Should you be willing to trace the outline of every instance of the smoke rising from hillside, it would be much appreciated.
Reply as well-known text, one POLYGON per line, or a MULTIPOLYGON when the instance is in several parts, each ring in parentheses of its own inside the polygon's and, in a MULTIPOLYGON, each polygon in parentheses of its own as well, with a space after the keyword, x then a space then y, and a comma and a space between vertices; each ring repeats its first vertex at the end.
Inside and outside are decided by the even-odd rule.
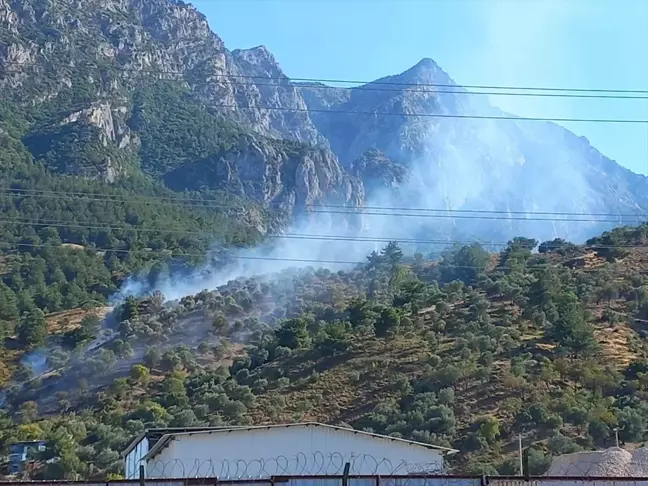
MULTIPOLYGON (((149 282, 142 276, 134 276, 128 279, 118 294, 113 297, 113 302, 117 303, 129 295, 142 295, 158 290, 169 300, 176 300, 188 295, 192 295, 206 289, 212 290, 232 280, 259 275, 275 275, 288 268, 326 267, 332 270, 343 269, 364 261, 366 256, 372 251, 386 245, 387 241, 381 243, 358 241, 343 241, 326 239, 272 238, 269 242, 259 247, 234 251, 224 258, 214 258, 206 265, 195 270, 181 273, 172 271, 161 275, 153 282, 149 282)), ((325 237, 345 235, 351 237, 358 236, 357 232, 331 226, 330 217, 314 217, 309 223, 298 224, 289 230, 297 234, 310 235, 321 235, 325 237)), ((215 247, 214 252, 221 250, 215 247)))
MULTIPOLYGON (((549 154, 562 168, 560 172, 539 173, 537 165, 528 169, 520 153, 516 157, 488 159, 449 136, 447 144, 435 144, 433 157, 429 152, 410 164, 410 176, 398 190, 386 189, 377 192, 367 199, 365 206, 381 208, 443 208, 449 212, 437 212, 365 209, 362 230, 352 229, 342 222, 344 215, 313 215, 308 223, 299 223, 287 229, 287 233, 316 236, 313 238, 271 238, 263 246, 231 252, 227 258, 214 258, 205 266, 196 270, 160 274, 153 283, 142 277, 131 277, 114 299, 115 304, 127 295, 143 295, 159 289, 170 301, 208 289, 213 289, 239 277, 276 274, 287 268, 325 267, 334 270, 351 267, 352 262, 364 262, 369 253, 379 250, 391 240, 435 240, 428 244, 400 243, 405 253, 438 254, 454 240, 479 241, 492 250, 501 249, 503 242, 515 236, 530 236, 542 241, 560 237, 577 243, 615 225, 589 222, 567 222, 550 215, 540 216, 548 221, 537 221, 538 216, 530 215, 528 220, 519 220, 526 215, 513 213, 520 210, 554 212, 568 211, 576 213, 599 210, 598 202, 578 166, 570 157, 580 157, 576 152, 562 147, 552 147, 549 154), (472 209, 502 211, 489 215, 450 212, 457 209, 472 209), (522 177, 530 183, 522 189, 515 183, 522 177), (498 186, 492 185, 495 173, 498 186), (351 240, 334 239, 340 235, 351 240), (363 238, 377 241, 357 241, 363 238)), ((492 149, 491 155, 504 150, 515 150, 515 145, 505 133, 494 130, 492 126, 476 127, 484 145, 492 149)), ((222 248, 214 247, 214 253, 222 254, 222 248)), ((562 130, 556 126, 547 130, 562 130)))
MULTIPOLYGON (((605 212, 606 205, 590 184, 604 169, 592 167, 578 144, 580 139, 560 127, 545 122, 432 119, 417 122, 417 156, 407 161, 410 177, 396 192, 390 188, 368 195, 365 206, 486 210, 502 211, 490 219, 476 219, 441 217, 408 217, 366 214, 362 231, 349 230, 338 215, 313 217, 308 223, 297 224, 287 232, 300 234, 362 236, 387 240, 408 238, 501 241, 517 236, 528 236, 543 240, 558 237, 580 242, 600 231, 603 225, 585 222, 501 220, 515 211, 543 212, 605 212)), ((562 43, 567 42, 567 25, 576 13, 568 3, 551 1, 495 2, 479 8, 486 37, 466 62, 474 65, 478 77, 494 84, 527 85, 530 75, 537 85, 554 84, 553 79, 562 69, 576 69, 577 64, 564 57, 556 57, 562 43)), ((275 273, 287 267, 325 266, 334 269, 342 267, 334 261, 363 261, 368 253, 386 243, 291 239, 275 240, 262 247, 235 252, 231 263, 213 262, 193 272, 161 275, 152 283, 137 277, 130 278, 115 299, 159 290, 170 300, 224 284, 235 277, 275 273), (322 263, 301 262, 296 260, 318 261, 322 263)), ((483 96, 430 95, 414 112, 428 112, 439 106, 457 106, 467 113, 500 116, 507 114, 487 104, 483 96)), ((549 115, 547 109, 560 109, 561 117, 570 115, 562 101, 537 98, 496 96, 490 101, 495 105, 501 104, 512 113, 549 115)), ((411 246, 405 250, 440 251, 441 245, 411 246)))
MULTIPOLYGON (((577 137, 552 124, 527 121, 437 120, 428 118, 417 124, 416 157, 405 157, 410 176, 398 190, 387 188, 368 195, 365 206, 388 208, 420 208, 488 210, 502 211, 490 219, 462 219, 447 213, 436 219, 429 213, 415 212, 419 217, 365 213, 363 230, 350 230, 343 215, 315 215, 307 222, 299 222, 286 231, 291 233, 328 236, 329 240, 305 239, 273 239, 261 247, 231 252, 228 263, 222 258, 213 258, 202 268, 161 273, 152 280, 145 275, 132 275, 110 301, 113 306, 130 295, 142 296, 158 290, 170 301, 208 289, 214 289, 236 278, 277 274, 286 268, 325 267, 335 270, 351 266, 351 262, 362 262, 371 251, 378 250, 390 240, 417 239, 503 241, 519 234, 543 240, 559 237, 578 242, 604 229, 592 223, 503 219, 515 211, 544 212, 607 212, 607 204, 592 188, 592 181, 607 176, 607 167, 593 167, 577 137), (373 237, 383 242, 330 240, 339 235, 350 237, 373 237)), ((561 61, 549 56, 566 37, 555 33, 573 13, 567 2, 543 2, 523 2, 489 3, 482 13, 488 37, 467 63, 475 65, 480 77, 493 84, 528 85, 528 77, 521 78, 519 73, 532 71, 536 85, 554 85, 552 77, 561 61), (520 18, 532 20, 532 28, 520 18)), ((560 101, 537 98, 497 96, 490 101, 512 113, 546 116, 571 115, 560 101)), ((458 105, 465 113, 500 116, 506 114, 484 102, 486 97, 446 96, 430 96, 411 110, 416 113, 428 113, 437 108, 438 101, 442 110, 458 105)), ((24 363, 37 374, 46 370, 45 351, 38 351, 25 358, 24 363)), ((405 252, 441 252, 444 244, 402 245, 405 252)), ((399 146, 409 133, 394 127, 392 140, 385 145, 399 146)), ((106 342, 99 339, 89 347, 98 348, 106 342)), ((197 336, 186 330, 183 339, 197 336)), ((376 128, 388 120, 374 120, 376 128)), ((222 248, 215 244, 214 251, 222 255, 222 248)))
MULTIPOLYGON (((423 120, 429 127, 419 149, 422 154, 412 162, 409 181, 396 198, 390 190, 377 195, 372 205, 503 211, 501 217, 506 217, 509 211, 593 213, 609 213, 609 201, 602 202, 600 192, 601 180, 611 176, 608 166, 591 164, 598 159, 585 151, 583 140, 555 124, 535 121, 451 120, 423 120), (599 191, 593 190, 593 183, 599 185, 599 191)), ((474 68, 473 84, 489 84, 503 86, 554 86, 565 73, 577 74, 578 60, 569 58, 567 47, 575 41, 571 26, 581 12, 569 2, 549 1, 498 1, 476 5, 476 14, 481 20, 484 42, 474 47, 472 55, 463 61, 474 68)), ((529 221, 512 220, 507 221, 457 219, 448 225, 444 221, 403 219, 397 223, 403 234, 429 235, 443 228, 459 239, 500 240, 520 235, 545 240, 557 237, 579 242, 615 225, 587 222, 537 221, 529 214, 529 221)), ((436 99, 442 107, 460 107, 461 112, 499 117, 511 114, 541 117, 576 117, 565 98, 543 98, 519 96, 492 96, 488 105, 486 96, 476 96, 440 94, 436 99)), ((434 105, 415 106, 414 112, 430 112, 434 105)), ((425 83, 440 82, 434 79, 421 79, 425 83)), ((560 219, 547 214, 546 219, 560 219)))
MULTIPOLYGON (((583 17, 583 4, 558 0, 526 0, 514 2, 498 0, 484 4, 476 3, 476 14, 481 21, 483 42, 475 46, 469 59, 464 60, 474 67, 475 78, 482 84, 503 86, 550 87, 563 85, 562 79, 579 79, 581 62, 570 57, 574 52, 574 44, 581 41, 574 34, 573 26, 583 17)), ((568 117, 575 115, 571 110, 571 101, 564 98, 546 98, 515 96, 491 96, 491 102, 506 111, 525 116, 568 117)))

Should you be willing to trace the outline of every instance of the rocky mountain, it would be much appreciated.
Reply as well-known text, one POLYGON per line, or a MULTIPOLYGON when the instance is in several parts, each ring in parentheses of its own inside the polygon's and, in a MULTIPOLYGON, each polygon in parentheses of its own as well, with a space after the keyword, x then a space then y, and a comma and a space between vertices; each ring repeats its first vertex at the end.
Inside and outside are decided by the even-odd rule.
MULTIPOLYGON (((508 116, 479 96, 464 91, 432 59, 424 59, 406 72, 351 89, 290 82, 266 47, 229 51, 209 26, 205 17, 190 5, 170 0, 0 0, 0 85, 14 114, 10 119, 31 154, 53 172, 97 179, 110 183, 143 171, 177 191, 223 189, 298 213, 312 204, 495 210, 501 215, 488 223, 447 215, 442 221, 413 219, 403 224, 405 233, 462 235, 500 239, 522 233, 545 238, 560 236, 582 240, 614 223, 505 219, 516 212, 639 213, 648 208, 647 182, 599 153, 588 141, 552 123, 451 117, 508 116), (367 151, 382 152, 379 174, 367 169, 367 151), (301 156, 284 153, 285 141, 304 144, 301 156)), ((372 227, 393 227, 395 222, 387 218, 372 227)))
MULTIPOLYGON (((351 89, 334 88, 321 85, 309 85, 301 88, 317 128, 331 141, 331 147, 345 165, 351 164, 368 149, 378 149, 392 159, 402 161, 410 168, 410 179, 401 195, 400 206, 460 209, 464 208, 513 212, 635 213, 645 210, 647 181, 645 177, 631 173, 593 148, 588 141, 553 123, 508 119, 504 120, 457 118, 451 116, 513 117, 488 103, 485 97, 469 93, 458 85, 432 59, 424 59, 406 72, 351 89), (389 116, 374 116, 385 112, 389 116)), ((592 232, 594 228, 578 223, 535 224, 531 226, 527 223, 521 230, 548 237, 553 233, 578 239, 592 232)), ((519 228, 508 221, 500 230, 510 234, 519 228)), ((475 234, 484 234, 483 224, 471 225, 475 234)), ((395 201, 382 199, 386 206, 395 201)), ((462 224, 467 231, 470 225, 462 224)))
POLYGON ((86 98, 115 98, 126 93, 144 79, 152 77, 179 80, 191 87, 204 103, 228 114, 256 130, 313 143, 324 141, 305 114, 286 115, 280 112, 259 113, 258 106, 280 106, 286 108, 305 108, 303 101, 294 87, 277 84, 260 86, 236 76, 283 76, 271 54, 265 48, 228 52, 220 38, 210 30, 205 17, 189 5, 173 0, 93 0, 89 2, 76 0, 18 1, 1 0, 0 11, 4 24, 2 39, 3 85, 18 96, 25 98, 27 88, 39 89, 39 97, 29 100, 38 103, 66 95, 73 85, 86 91, 86 98))
POLYGON ((235 191, 264 203, 278 203, 292 211, 292 204, 328 202, 357 205, 363 200, 362 185, 351 181, 306 113, 258 109, 262 106, 303 109, 307 108, 298 90, 290 85, 271 54, 264 47, 229 52, 208 26, 205 18, 191 6, 175 1, 99 0, 88 3, 71 0, 0 2, 0 15, 4 22, 0 32, 0 84, 17 113, 26 112, 25 120, 5 117, 5 123, 23 124, 21 138, 34 157, 55 173, 82 176, 110 182, 139 170, 167 181, 173 178, 175 190, 194 189, 198 181, 180 187, 176 181, 185 180, 202 164, 222 160, 225 151, 229 166, 212 167, 208 188, 232 187, 230 168, 256 160, 260 162, 237 172, 244 174, 245 191, 238 185, 235 191), (286 164, 276 154, 285 148, 284 140, 301 142, 309 154, 286 164), (259 83, 250 82, 249 76, 279 77, 283 80, 259 83), (294 181, 287 190, 283 180, 294 181), (246 139, 240 143, 234 141, 240 136, 246 139))
POLYGON ((390 159, 383 153, 375 149, 369 149, 358 158, 354 160, 348 169, 355 176, 363 182, 369 195, 378 193, 386 189, 397 190, 399 186, 405 182, 408 176, 408 171, 406 167, 390 159))
POLYGON ((164 177, 167 186, 176 190, 200 190, 204 188, 217 188, 277 207, 294 208, 306 208, 323 201, 336 205, 360 206, 364 198, 364 189, 359 180, 348 175, 340 166, 330 150, 314 148, 297 143, 286 142, 281 146, 273 140, 248 135, 240 138, 234 146, 200 160, 193 161, 167 173, 164 177))

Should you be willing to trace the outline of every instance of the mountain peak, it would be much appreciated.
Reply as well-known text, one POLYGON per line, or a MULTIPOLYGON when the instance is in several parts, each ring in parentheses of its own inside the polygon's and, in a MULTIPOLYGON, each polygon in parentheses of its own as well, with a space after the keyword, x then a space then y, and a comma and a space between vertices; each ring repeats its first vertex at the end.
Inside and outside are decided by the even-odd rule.
POLYGON ((422 59, 411 69, 417 69, 415 68, 424 69, 428 69, 430 68, 439 69, 439 67, 437 63, 432 59, 427 57, 422 59))
POLYGON ((415 65, 400 75, 398 77, 408 82, 417 83, 442 84, 456 84, 444 70, 431 58, 424 58, 415 65))

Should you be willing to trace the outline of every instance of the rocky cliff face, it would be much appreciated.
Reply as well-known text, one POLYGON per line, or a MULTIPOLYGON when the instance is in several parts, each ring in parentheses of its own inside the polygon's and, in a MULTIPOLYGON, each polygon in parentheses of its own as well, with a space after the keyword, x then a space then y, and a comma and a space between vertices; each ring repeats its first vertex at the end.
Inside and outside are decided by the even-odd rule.
POLYGON ((238 110, 243 111, 247 121, 257 127, 258 131, 290 140, 296 140, 328 147, 328 140, 322 135, 311 121, 309 113, 300 110, 307 110, 307 106, 298 88, 291 86, 290 79, 284 75, 272 54, 263 45, 249 50, 236 50, 231 53, 230 73, 233 77, 229 79, 234 89, 238 110))
POLYGON ((206 105, 242 122, 257 132, 312 143, 327 143, 312 123, 307 113, 289 113, 261 108, 307 108, 297 89, 290 85, 272 55, 263 47, 229 52, 219 37, 211 31, 205 17, 193 7, 177 1, 157 0, 23 0, 12 2, 0 0, 0 15, 7 20, 3 29, 0 47, 0 63, 8 67, 1 82, 23 94, 27 85, 40 90, 40 100, 29 97, 31 101, 44 101, 58 95, 61 86, 70 88, 75 83, 84 84, 101 96, 115 96, 130 88, 143 77, 152 76, 181 81, 188 84, 206 105), (254 76, 269 76, 285 78, 269 82, 254 76))
POLYGON ((383 153, 375 149, 371 149, 366 151, 363 155, 354 161, 349 168, 349 171, 360 180, 364 182, 365 189, 369 195, 377 193, 386 190, 395 190, 407 181, 408 171, 406 167, 390 159, 383 153))
MULTIPOLYGON (((317 203, 364 204, 364 185, 376 205, 500 211, 504 218, 515 212, 636 213, 648 208, 647 179, 626 171, 591 147, 589 143, 557 125, 517 120, 481 120, 417 115, 506 115, 480 97, 462 90, 433 60, 425 59, 407 71, 355 89, 332 88, 319 84, 291 84, 270 52, 263 47, 229 52, 196 8, 174 0, 0 0, 0 90, 30 120, 23 138, 33 154, 54 171, 113 181, 140 168, 178 189, 225 188, 267 204, 296 205, 291 211, 317 203), (176 83, 184 91, 179 103, 161 115, 164 98, 152 109, 151 98, 142 94, 152 82, 176 83), (282 146, 281 140, 299 142, 312 147, 296 154, 282 146), (219 119, 237 127, 223 133, 219 119), (70 149, 70 140, 83 141, 70 149)), ((450 221, 450 228, 459 226, 470 234, 509 236, 517 232, 534 233, 529 222, 500 221, 450 221)), ((541 222, 539 237, 561 236, 578 239, 607 227, 579 222, 541 222)), ((440 225, 412 221, 410 230, 425 234, 436 231, 440 225)))
MULTIPOLYGON (((208 143, 202 153, 179 150, 170 166, 186 164, 172 174, 187 182, 185 188, 174 184, 179 190, 196 187, 197 181, 180 178, 180 172, 189 173, 205 166, 210 177, 201 177, 208 188, 225 186, 259 201, 302 206, 330 200, 352 204, 362 204, 362 186, 351 182, 306 112, 284 112, 275 108, 307 109, 299 89, 290 85, 273 56, 264 47, 230 52, 210 29, 205 17, 190 6, 178 1, 158 0, 17 0, 0 0, 0 70, 0 85, 18 106, 36 114, 38 119, 25 134, 25 142, 36 157, 57 172, 112 181, 127 173, 132 156, 137 156, 141 147, 138 120, 151 105, 137 104, 141 93, 150 84, 160 80, 189 88, 186 102, 239 125, 241 133, 249 131, 245 142, 234 146, 230 155, 208 143), (273 142, 267 137, 304 142, 318 147, 298 161, 273 146, 273 142), (72 137, 83 144, 78 156, 70 156, 72 137), (210 162, 224 165, 211 168, 210 162), (264 82, 263 77, 278 78, 264 82)), ((148 152, 140 154, 143 168, 155 175, 165 175, 166 166, 156 167, 148 152)), ((198 128, 206 133, 215 128, 208 124, 198 128)), ((181 123, 171 115, 164 123, 181 123)))
POLYGON ((284 142, 247 135, 240 138, 234 146, 201 160, 193 161, 170 172, 164 178, 169 187, 180 190, 223 189, 265 204, 273 209, 299 212, 315 205, 327 204, 338 206, 358 207, 364 201, 364 189, 361 182, 344 171, 330 150, 323 148, 313 148, 304 144, 284 142))
POLYGON ((312 115, 317 127, 331 142, 331 146, 343 162, 347 164, 361 156, 367 149, 376 148, 392 158, 408 160, 418 155, 425 149, 442 124, 441 119, 407 116, 418 113, 465 113, 468 109, 467 99, 462 95, 438 93, 432 88, 415 85, 424 83, 451 85, 455 83, 431 59, 424 59, 409 70, 397 76, 390 76, 354 89, 332 88, 321 85, 301 88, 309 107, 318 111, 312 115), (375 113, 406 114, 403 116, 379 116, 367 115, 375 113), (321 111, 332 110, 331 115, 321 111))

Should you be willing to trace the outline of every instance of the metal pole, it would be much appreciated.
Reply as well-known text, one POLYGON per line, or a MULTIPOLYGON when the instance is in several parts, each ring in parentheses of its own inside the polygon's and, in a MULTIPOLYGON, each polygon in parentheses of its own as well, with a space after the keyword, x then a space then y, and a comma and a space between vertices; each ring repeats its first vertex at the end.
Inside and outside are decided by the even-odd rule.
POLYGON ((619 448, 619 439, 618 428, 616 427, 613 429, 615 433, 615 439, 616 447, 619 448))
POLYGON ((140 486, 146 486, 145 483, 145 470, 144 465, 140 465, 139 468, 139 482, 140 486))
POLYGON ((520 477, 524 476, 524 472, 523 453, 522 440, 522 436, 520 433, 518 437, 519 453, 519 473, 520 477))
POLYGON ((348 478, 350 470, 351 464, 347 462, 344 467, 342 481, 342 486, 348 486, 349 482, 348 483, 348 478))

